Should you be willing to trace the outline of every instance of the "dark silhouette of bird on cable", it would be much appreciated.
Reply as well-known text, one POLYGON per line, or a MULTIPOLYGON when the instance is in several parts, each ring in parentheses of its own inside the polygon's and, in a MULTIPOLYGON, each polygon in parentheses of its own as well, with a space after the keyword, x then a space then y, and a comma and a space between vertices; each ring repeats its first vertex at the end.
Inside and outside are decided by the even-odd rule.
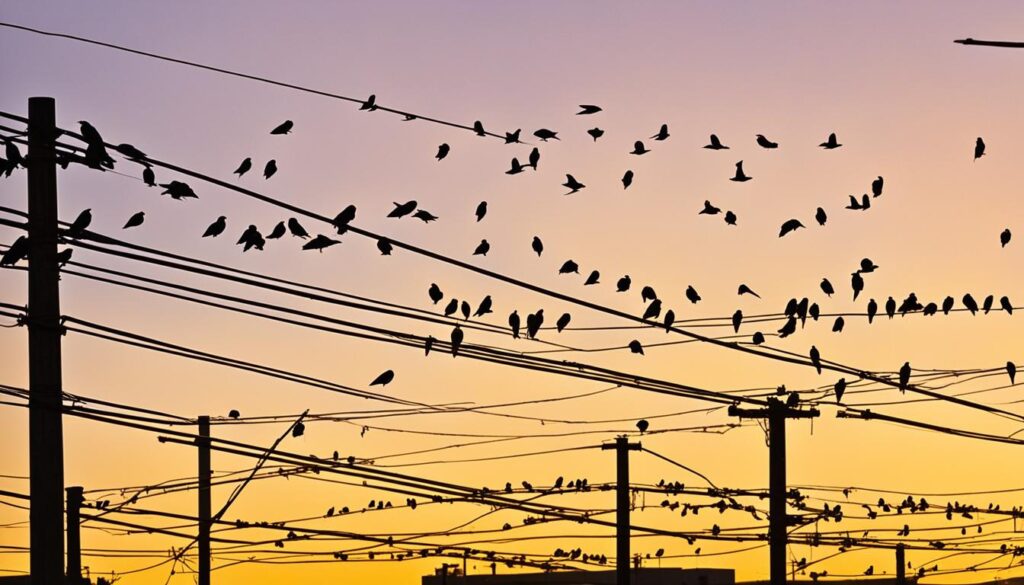
POLYGON ((735 333, 737 333, 742 323, 743 319, 743 314, 741 310, 737 309, 732 316, 731 320, 735 333))
POLYGON ((481 301, 476 309, 472 315, 476 317, 481 317, 486 315, 492 312, 493 301, 490 295, 486 295, 481 301))
POLYGON ((1012 316, 1013 311, 1013 307, 1008 297, 1009 296, 1002 296, 999 301, 1000 303, 1000 307, 1006 312, 1012 316))
POLYGON ((588 115, 595 114, 602 111, 602 108, 596 105, 579 105, 580 111, 575 114, 578 115, 588 115))
POLYGON ((898 374, 899 378, 899 388, 901 392, 905 393, 908 386, 911 374, 911 367, 909 362, 905 362, 903 366, 900 369, 898 374))
POLYGON ((762 134, 756 134, 756 143, 760 146, 765 149, 777 149, 779 145, 777 142, 773 142, 768 139, 762 134))
POLYGON ((471 314, 471 309, 470 304, 466 301, 461 301, 460 306, 460 311, 463 316, 464 320, 468 320, 471 314))
POLYGON ((838 316, 834 321, 832 328, 832 332, 837 333, 841 333, 845 325, 845 321, 842 316, 838 316))
POLYGON ((820 284, 821 289, 827 296, 831 297, 835 291, 833 286, 827 278, 823 278, 820 284))
POLYGON ((145 214, 142 210, 132 215, 123 226, 122 230, 123 229, 127 229, 139 226, 143 224, 145 219, 145 214))
POLYGON ((698 303, 701 299, 701 297, 693 286, 689 285, 686 290, 685 293, 686 298, 692 303, 694 304, 698 303))
POLYGON ((66 235, 71 238, 80 238, 86 229, 91 223, 92 220, 91 209, 86 209, 79 213, 79 214, 66 231, 66 235))
POLYGON ((443 299, 444 293, 436 283, 432 283, 428 290, 428 295, 430 299, 435 305, 443 299))
POLYGON ((841 403, 842 397, 845 392, 847 384, 845 378, 841 378, 834 384, 834 392, 836 399, 837 404, 841 403))
POLYGON ((239 245, 243 245, 243 253, 254 247, 259 250, 263 250, 265 241, 255 225, 250 225, 242 234, 236 244, 239 245))
POLYGON ((521 319, 516 309, 508 316, 508 323, 512 333, 513 339, 518 339, 520 336, 521 319))
POLYGON ((544 313, 543 309, 539 309, 536 313, 528 315, 526 320, 527 328, 527 336, 532 339, 535 339, 543 324, 544 320, 544 313))
POLYGON ((751 295, 759 299, 761 298, 759 294, 752 290, 748 285, 744 284, 740 284, 736 293, 741 296, 745 294, 751 295))
POLYGON ((370 386, 374 386, 378 385, 385 386, 394 380, 395 376, 394 371, 389 369, 378 375, 370 384, 370 386))
POLYGON ((797 229, 806 227, 798 220, 796 219, 790 219, 783 223, 780 229, 779 236, 781 238, 797 229))
POLYGON ((446 306, 443 313, 445 317, 449 317, 456 313, 458 309, 459 304, 457 299, 452 298, 446 306))
POLYGON ((591 136, 595 142, 602 136, 604 135, 605 131, 600 128, 596 127, 587 131, 587 134, 591 136))
POLYGON ((393 246, 390 241, 384 238, 381 238, 377 240, 376 246, 382 255, 389 256, 393 253, 393 246))
POLYGON ((538 236, 534 236, 532 240, 531 245, 532 250, 536 253, 539 258, 542 254, 544 248, 542 240, 538 236))
POLYGON ((988 314, 992 308, 994 303, 994 295, 987 295, 983 302, 983 314, 988 314))
POLYGON ((294 218, 290 218, 288 221, 287 226, 290 232, 293 236, 305 239, 309 238, 309 234, 301 224, 294 218))
POLYGON ((628 189, 631 185, 633 181, 634 176, 634 172, 631 170, 627 170, 624 174, 621 180, 623 185, 624 189, 628 189))
POLYGON ((656 319, 660 316, 662 308, 662 302, 657 299, 653 299, 650 303, 642 316, 642 320, 652 320, 656 319))
POLYGON ((642 419, 636 422, 636 426, 638 430, 639 430, 641 434, 645 433, 649 427, 649 423, 646 419, 642 419))
POLYGON ((919 301, 915 293, 911 292, 902 302, 897 310, 903 317, 906 313, 918 311, 923 309, 923 307, 919 301))
POLYGON ((726 211, 724 216, 724 220, 727 225, 736 226, 737 224, 737 217, 735 213, 731 211, 726 211))
POLYGON ((304 423, 300 422, 296 422, 294 426, 292 427, 291 434, 293 438, 297 438, 304 435, 305 427, 304 423))
POLYGON ((175 180, 173 180, 168 183, 163 183, 159 185, 165 189, 161 194, 169 194, 173 199, 178 200, 189 198, 198 198, 198 197, 189 185, 183 182, 175 180))
POLYGON ((923 307, 922 314, 925 316, 931 316, 935 315, 938 311, 938 305, 934 302, 930 302, 923 307))
POLYGON ((284 135, 290 133, 294 125, 292 120, 286 120, 270 131, 270 135, 284 135))
POLYGON ((734 177, 730 178, 731 181, 738 182, 744 182, 748 181, 753 178, 747 175, 746 175, 743 169, 743 160, 737 162, 735 166, 735 172, 734 177))
POLYGON ((83 139, 87 144, 85 156, 85 161, 88 166, 95 168, 113 168, 114 162, 107 152, 103 139, 98 131, 88 121, 79 121, 80 129, 80 133, 83 139))
POLYGON ((5 155, 9 164, 10 164, 12 169, 18 167, 25 167, 24 158, 15 142, 8 140, 5 146, 5 155))
POLYGON ((651 136, 650 138, 659 141, 663 141, 670 137, 667 124, 662 124, 659 130, 656 134, 651 136))
POLYGON ((573 194, 586 187, 586 185, 582 183, 577 180, 570 174, 566 174, 566 182, 561 185, 571 190, 565 195, 573 194))
POLYGON ((450 145, 446 143, 443 143, 439 145, 436 156, 436 161, 440 161, 447 157, 450 151, 450 145))
POLYGON ((455 327, 451 332, 450 339, 451 351, 453 358, 456 357, 464 339, 464 332, 457 323, 455 327))
POLYGON ((647 285, 641 289, 641 293, 642 301, 645 302, 656 299, 658 298, 655 290, 651 286, 647 285))
POLYGON ((710 135, 709 143, 702 148, 716 150, 730 149, 725 145, 720 141, 719 137, 715 133, 710 135))
POLYGON ((315 238, 305 243, 302 247, 303 250, 316 250, 322 253, 323 249, 341 243, 340 241, 321 234, 318 234, 315 238))
POLYGON ((827 140, 819 145, 821 148, 828 149, 834 149, 838 148, 842 146, 839 142, 838 144, 836 134, 833 132, 828 136, 827 140))
POLYGON ((588 276, 583 285, 594 285, 599 284, 600 272, 594 269, 588 276))
POLYGON ((350 204, 337 214, 331 222, 339 235, 345 233, 348 229, 348 225, 355 219, 357 210, 355 205, 350 204))
POLYGON ((518 174, 523 172, 524 166, 520 163, 516 157, 513 157, 511 161, 511 168, 505 172, 505 174, 512 175, 518 174))
POLYGON ((242 161, 233 173, 233 174, 237 174, 240 178, 252 168, 252 160, 249 156, 242 161))
POLYGON ((375 102, 376 98, 375 94, 371 94, 360 106, 359 110, 364 111, 373 111, 377 110, 377 106, 375 102))
POLYGON ((816 370, 819 375, 822 373, 822 368, 820 354, 819 350, 814 346, 812 345, 809 352, 809 356, 812 364, 816 370))
POLYGON ((151 167, 146 167, 143 171, 143 183, 150 187, 156 186, 155 173, 151 167))
MULTIPOLYGON (((754 333, 753 337, 751 342, 755 345, 759 345, 765 343, 765 335, 759 331, 754 333)), ((795 323, 794 325, 794 331, 795 329, 795 323)))
POLYGON ((7 250, 5 250, 0 258, 0 266, 9 266, 14 265, 21 260, 27 258, 29 250, 29 241, 26 235, 22 235, 15 239, 15 240, 7 250))
POLYGON ((559 270, 559 274, 579 273, 579 266, 572 259, 565 261, 559 270))
POLYGON ((541 128, 533 133, 534 136, 545 142, 551 139, 560 140, 557 135, 557 132, 545 128, 541 128))
POLYGON ((947 296, 943 301, 941 307, 942 311, 944 315, 948 315, 954 306, 955 300, 952 296, 947 296))
POLYGON ((867 194, 863 194, 859 203, 855 196, 849 194, 850 203, 846 207, 846 209, 855 210, 865 210, 869 209, 871 205, 869 196, 867 194))
POLYGON ((968 293, 963 296, 962 301, 964 305, 970 312, 973 316, 979 311, 979 307, 976 301, 970 293, 968 293))
POLYGON ((56 254, 56 263, 59 268, 64 266, 70 261, 74 251, 73 248, 65 248, 65 249, 56 254))
POLYGON ((1001 247, 1005 247, 1011 240, 1012 235, 1010 230, 1011 229, 1007 228, 1002 231, 1000 235, 1000 239, 1001 247))
POLYGON ((702 210, 697 213, 701 214, 714 215, 720 213, 721 209, 712 205, 709 200, 705 200, 702 210))
POLYGON ((822 207, 818 207, 815 214, 815 218, 819 225, 820 226, 824 226, 827 221, 827 215, 825 211, 822 207))
POLYGON ((132 145, 127 143, 121 143, 114 147, 116 151, 130 160, 137 162, 144 162, 142 161, 148 157, 145 153, 132 145))
POLYGON ((860 266, 857 272, 864 273, 871 273, 880 267, 878 265, 874 264, 872 260, 868 258, 863 258, 860 262, 860 266))
POLYGON ((271 178, 277 171, 276 160, 272 159, 266 163, 264 171, 264 175, 265 179, 271 178))
POLYGON ((505 132, 505 144, 512 144, 520 142, 520 137, 521 129, 518 129, 513 132, 505 132))
POLYGON ((486 215, 488 210, 488 206, 486 201, 481 201, 476 208, 475 213, 476 221, 478 222, 482 220, 486 215))
POLYGON ((633 150, 628 154, 638 155, 642 155, 651 151, 645 148, 645 146, 642 141, 635 141, 633 150))
POLYGON ((778 334, 780 338, 785 338, 795 333, 797 324, 797 320, 795 316, 790 316, 787 320, 783 327, 778 330, 778 334))
POLYGON ((625 275, 618 280, 616 287, 616 292, 624 292, 628 291, 631 285, 631 279, 629 275, 625 275))
POLYGON ((855 301, 864 288, 864 282, 863 278, 859 272, 854 272, 851 276, 851 287, 853 291, 853 300, 855 301))
POLYGON ((241 416, 239 411, 235 409, 231 409, 228 414, 228 417, 232 419, 237 419, 241 416))
POLYGON ((486 256, 490 248, 490 244, 486 239, 482 239, 481 241, 475 249, 472 255, 481 255, 486 256))
POLYGON ((285 235, 287 231, 286 225, 284 221, 279 221, 274 227, 271 231, 266 237, 266 239, 278 239, 285 235))
POLYGON ((216 220, 207 227, 202 236, 203 237, 217 237, 226 230, 226 216, 219 216, 216 220))
POLYGON ((556 322, 556 329, 559 333, 563 331, 569 324, 571 320, 571 315, 568 313, 563 313, 556 322))
POLYGON ((436 221, 439 217, 432 214, 428 211, 423 209, 420 209, 414 213, 413 217, 419 219, 425 223, 428 223, 432 221, 436 221))
POLYGON ((897 305, 895 299, 891 296, 889 296, 885 304, 885 310, 886 316, 890 319, 894 318, 897 309, 897 305))
POLYGON ((882 176, 878 176, 871 184, 872 192, 873 197, 878 197, 882 195, 884 183, 884 180, 882 176))
POLYGON ((538 147, 534 147, 531 151, 528 157, 528 164, 535 172, 537 169, 540 158, 540 152, 538 147))
POLYGON ((977 137, 974 152, 974 161, 985 155, 986 145, 984 141, 981 137, 977 137))
POLYGON ((666 333, 670 331, 675 321, 675 314, 673 310, 669 309, 670 310, 666 311, 663 319, 663 324, 665 328, 666 333))
POLYGON ((644 349, 641 343, 637 340, 631 340, 628 345, 629 350, 634 354, 644 355, 644 349))
POLYGON ((1005 368, 1010 380, 1010 384, 1013 385, 1015 384, 1015 377, 1017 369, 1015 365, 1012 361, 1007 361, 1005 368))

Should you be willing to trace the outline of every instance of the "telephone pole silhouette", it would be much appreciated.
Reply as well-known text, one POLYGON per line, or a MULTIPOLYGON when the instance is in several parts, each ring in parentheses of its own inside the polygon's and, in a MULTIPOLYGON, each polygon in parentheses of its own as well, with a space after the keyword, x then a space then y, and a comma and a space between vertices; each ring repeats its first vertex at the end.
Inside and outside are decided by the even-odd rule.
POLYGON ((80 511, 84 499, 82 486, 73 486, 66 489, 67 529, 67 566, 66 577, 68 585, 79 585, 82 581, 80 522, 80 511))
POLYGON ((64 582, 64 494, 62 409, 61 332, 57 256, 58 229, 56 166, 56 145, 55 100, 48 97, 29 98, 28 151, 26 162, 28 169, 28 228, 29 250, 27 319, 29 343, 29 404, 30 574, 33 583, 49 585, 64 582))
POLYGON ((815 418, 821 413, 816 409, 800 410, 776 398, 768 398, 768 407, 761 409, 744 409, 732 404, 728 410, 728 415, 743 418, 768 419, 769 471, 769 533, 770 555, 770 585, 786 585, 787 577, 787 534, 788 528, 786 462, 786 420, 790 418, 815 418))
POLYGON ((630 563, 631 559, 630 546, 630 500, 629 467, 629 451, 639 451, 642 447, 640 443, 630 443, 627 436, 616 437, 615 444, 601 444, 601 450, 615 450, 617 465, 616 492, 616 561, 617 585, 630 585, 630 563))
POLYGON ((212 523, 211 518, 211 457, 210 416, 198 416, 198 436, 196 440, 198 455, 198 528, 197 544, 198 564, 198 585, 210 585, 211 559, 211 550, 210 535, 212 523))

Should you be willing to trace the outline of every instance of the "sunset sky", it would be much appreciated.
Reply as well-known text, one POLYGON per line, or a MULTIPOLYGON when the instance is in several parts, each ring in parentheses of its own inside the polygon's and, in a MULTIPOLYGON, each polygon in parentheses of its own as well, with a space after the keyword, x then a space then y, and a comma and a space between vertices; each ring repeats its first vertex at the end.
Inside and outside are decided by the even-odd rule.
MULTIPOLYGON (((148 154, 331 217, 350 203, 358 207, 356 226, 587 301, 641 315, 640 287, 650 284, 679 320, 782 312, 788 299, 808 297, 826 313, 863 312, 867 301, 916 295, 924 302, 992 294, 1024 305, 1024 215, 1019 200, 1024 177, 1024 50, 960 46, 953 39, 1024 40, 1024 14, 1018 2, 454 2, 140 2, 4 2, 0 20, 109 42, 362 99, 374 93, 378 104, 502 133, 520 128, 527 145, 509 145, 459 129, 358 109, 359 105, 70 41, 0 27, 0 110, 24 116, 30 96, 54 96, 59 125, 75 131, 87 119, 112 143, 131 143, 148 154), (387 218, 393 202, 413 200, 440 218, 435 222, 387 218), (850 275, 865 256, 880 266, 854 303, 850 275), (843 208, 882 175, 886 188, 866 212, 843 208), (533 145, 542 150, 538 170, 506 176, 512 156, 524 161, 533 145), (705 200, 738 216, 737 227, 699 213, 705 200), (779 239, 779 225, 798 218, 808 227, 779 239), (558 131, 560 141, 540 142, 531 134, 540 127, 558 131), (615 280, 628 273, 634 284, 628 294, 615 293, 615 280), (566 172, 588 186, 565 197, 566 172), (230 173, 248 156, 255 168, 239 180, 230 173), (729 182, 739 159, 753 181, 729 182), (844 146, 834 151, 818 148, 831 131, 844 146), (600 104, 602 113, 578 117, 578 104, 600 104), (702 149, 714 132, 731 150, 702 149), (581 275, 557 274, 568 258, 579 264, 581 275), (292 134, 272 137, 270 130, 290 118, 292 134), (756 146, 756 133, 780 143, 775 151, 756 146), (672 136, 663 143, 649 139, 665 122, 672 136), (817 286, 827 276, 838 292, 829 299, 817 286), (280 168, 269 181, 260 175, 269 158, 280 168), (471 255, 483 237, 492 245, 487 257, 471 255), (1017 238, 1001 249, 998 234, 1009 227, 1017 238), (630 156, 634 140, 643 140, 651 153, 630 156), (704 299, 693 305, 683 295, 691 284, 704 299), (601 270, 601 285, 582 286, 593 269, 601 270), (985 138, 987 155, 973 160, 978 136, 985 138), (540 259, 529 248, 535 234, 545 243, 540 259), (489 214, 477 223, 473 210, 486 199, 489 214), (824 228, 813 220, 819 205, 830 215, 824 228), (636 174, 628 191, 619 180, 628 168, 636 174), (743 282, 763 297, 736 296, 743 282), (596 143, 585 131, 596 125, 606 132, 596 143), (442 142, 452 147, 446 159, 433 158, 442 142)), ((769 458, 763 431, 752 420, 723 434, 677 431, 737 422, 718 404, 618 387, 595 396, 494 410, 547 422, 467 412, 309 423, 304 437, 284 439, 281 450, 327 457, 338 451, 397 471, 478 488, 585 478, 592 484, 615 481, 614 454, 594 449, 476 462, 451 461, 597 446, 649 419, 651 432, 634 439, 730 488, 766 489, 769 458), (416 454, 407 453, 482 440, 479 435, 515 436, 515 440, 416 454)), ((290 235, 244 254, 234 242, 250 223, 265 233, 293 213, 157 168, 158 181, 186 180, 200 198, 176 202, 139 182, 140 167, 119 158, 115 175, 76 166, 59 173, 59 214, 65 222, 91 207, 93 230, 138 244, 289 280, 439 313, 450 296, 476 304, 491 294, 495 312, 481 320, 502 327, 513 308, 523 317, 543 307, 549 325, 568 310, 572 328, 628 326, 632 323, 530 292, 402 250, 381 257, 373 241, 350 233, 319 255, 290 235), (199 237, 222 214, 229 228, 218 238, 199 237), (145 224, 123 232, 120 227, 136 211, 146 211, 145 224), (432 282, 447 294, 435 307, 426 294, 432 282)), ((426 404, 486 405, 586 394, 610 385, 319 332, 66 275, 61 280, 61 313, 165 341, 365 389, 385 369, 397 376, 381 393, 426 404)), ((789 423, 789 485, 874 488, 806 494, 841 501, 850 519, 817 525, 822 532, 888 529, 887 540, 908 521, 915 537, 951 541, 982 526, 995 547, 1016 537, 1006 516, 945 519, 940 515, 865 521, 859 503, 926 495, 930 503, 1021 506, 1023 448, 877 422, 840 419, 830 396, 816 421, 789 423)), ((345 414, 393 406, 70 333, 63 338, 63 383, 69 393, 186 416, 345 414)), ((1022 362, 1022 317, 1000 311, 847 320, 842 334, 825 317, 784 340, 770 335, 766 344, 804 357, 814 344, 823 357, 865 371, 891 375, 907 360, 919 371, 991 369, 1022 362)), ((620 348, 636 338, 645 345, 686 339, 662 330, 543 331, 540 339, 592 350, 542 354, 720 392, 830 387, 840 376, 696 342, 647 348, 643 357, 620 348)), ((526 515, 505 509, 458 530, 515 530, 438 536, 491 510, 462 502, 316 519, 303 526, 375 535, 422 534, 421 541, 514 553, 550 554, 557 548, 614 556, 613 529, 562 522, 519 528, 526 515)), ((143 432, 65 416, 65 484, 85 486, 89 497, 121 502, 121 489, 196 475, 195 451, 143 432)), ((414 583, 449 559, 371 562, 230 563, 248 557, 214 545, 217 584, 295 582, 414 583)), ((321 516, 330 507, 360 510, 371 500, 405 501, 401 494, 294 477, 253 482, 225 518, 279 522, 321 516)), ((77 261, 445 340, 452 327, 394 318, 288 296, 77 249, 77 261)), ((918 421, 1005 436, 1024 428, 1021 422, 883 387, 872 394, 849 393, 843 403, 918 421)), ((767 545, 637 536, 633 552, 666 551, 660 567, 734 567, 739 581, 768 578, 767 545)), ((162 561, 180 538, 100 530, 83 527, 84 561, 94 575, 134 571, 162 561)), ((660 508, 661 494, 637 494, 634 524, 690 532, 767 526, 742 513, 708 510, 686 517, 660 508)), ((28 493, 28 417, 25 408, 1 407, 0 489, 28 493)), ((28 511, 0 505, 0 571, 28 571, 28 511)), ((1023 414, 1021 390, 1001 374, 934 389, 993 406, 1023 414)), ((0 384, 28 387, 27 330, 0 328, 0 384)), ((813 566, 832 575, 894 572, 893 551, 856 549, 813 566)), ((664 479, 704 489, 702 479, 644 452, 632 453, 631 481, 648 486, 664 479)), ((269 447, 291 419, 263 425, 215 425, 215 436, 269 447)), ((969 582, 1024 575, 1006 555, 971 573, 936 574, 930 582, 969 582)), ((953 571, 997 557, 911 550, 910 563, 953 571)), ((543 497, 545 503, 604 510, 615 507, 612 491, 543 497)), ((195 492, 142 499, 140 507, 194 515, 195 492)), ((465 341, 528 352, 552 347, 468 329, 465 341)), ((26 209, 25 170, 0 181, 0 206, 26 209)), ((25 272, 0 271, 0 302, 26 304, 25 272)), ((354 550, 364 541, 287 542, 284 552, 354 550)), ((123 583, 163 584, 171 564, 124 576, 123 583)), ((273 553, 272 533, 253 529, 220 535, 268 543, 251 549, 273 553)), ((188 522, 133 515, 122 519, 194 533, 188 522)), ((246 470, 252 460, 214 453, 214 471, 246 470)), ((792 558, 821 559, 837 550, 792 545, 792 558)), ((758 329, 773 335, 782 322, 742 325, 743 342, 758 329)), ((331 234, 329 226, 300 217, 309 232, 331 234)), ((727 326, 693 330, 713 337, 733 335, 727 326)), ((233 486, 214 489, 215 511, 233 486)), ((0 242, 7 246, 19 233, 3 227, 0 242)), ((193 582, 180 565, 172 583, 193 582)), ((488 562, 475 561, 469 572, 489 572, 488 562)), ((685 497, 681 501, 705 505, 715 498, 685 497)))

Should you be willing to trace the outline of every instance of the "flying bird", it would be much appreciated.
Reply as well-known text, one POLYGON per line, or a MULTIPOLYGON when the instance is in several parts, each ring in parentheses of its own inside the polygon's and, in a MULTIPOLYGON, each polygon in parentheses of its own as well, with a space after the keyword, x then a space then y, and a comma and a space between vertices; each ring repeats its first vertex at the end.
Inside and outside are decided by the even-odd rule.
POLYGON ((202 236, 203 237, 217 237, 226 230, 226 216, 219 216, 216 220, 207 227, 202 236))
POLYGON ((240 178, 252 168, 252 160, 249 156, 241 162, 233 174, 237 174, 240 178))
POLYGON ((642 141, 635 141, 633 150, 629 154, 637 155, 641 155, 645 154, 651 150, 646 149, 642 141))
POLYGON ((729 149, 729 147, 721 143, 719 137, 715 134, 711 134, 709 143, 702 148, 716 150, 729 149))
POLYGON ((746 284, 740 284, 738 288, 737 294, 740 295, 749 294, 755 297, 760 299, 761 297, 746 284))
POLYGON ((828 136, 827 140, 819 145, 821 148, 828 149, 834 149, 838 148, 842 146, 839 142, 838 144, 836 134, 833 132, 828 136))
POLYGON ((974 161, 985 155, 986 146, 984 141, 981 137, 977 137, 974 152, 974 161))
POLYGON ((534 236, 531 243, 531 248, 537 255, 539 257, 541 256, 544 248, 542 240, 538 236, 534 236))
POLYGON ((574 273, 578 274, 579 270, 579 265, 570 259, 565 261, 559 270, 559 274, 565 274, 574 273))
POLYGON ((737 182, 744 182, 748 181, 752 179, 752 177, 746 175, 743 169, 743 162, 742 160, 736 163, 735 175, 730 180, 737 182))
POLYGON ((273 129, 270 133, 272 135, 284 135, 290 133, 294 125, 292 120, 287 120, 282 123, 273 129))
POLYGON ((443 143, 439 145, 436 156, 436 161, 440 161, 447 157, 450 151, 450 145, 446 143, 443 143))
POLYGON ((799 228, 803 228, 805 227, 799 220, 795 219, 790 219, 783 223, 780 229, 779 237, 782 237, 794 231, 799 228))
POLYGON ((488 210, 488 206, 486 201, 481 201, 476 208, 475 213, 477 223, 482 220, 486 215, 488 210))
POLYGON ((757 144, 763 148, 768 149, 775 149, 779 147, 778 143, 769 140, 763 135, 757 133, 756 138, 757 144))
POLYGON ((621 179, 624 189, 628 189, 633 182, 634 174, 633 170, 627 170, 621 179))
POLYGON ((557 132, 545 128, 541 128, 533 133, 534 136, 545 142, 549 140, 549 139, 560 140, 557 136, 557 132))
POLYGON ((323 249, 341 243, 341 241, 319 234, 317 236, 302 246, 302 250, 316 250, 322 253, 323 249))
POLYGON ((565 176, 567 177, 566 182, 561 185, 571 190, 565 195, 573 194, 586 187, 586 185, 581 183, 574 178, 570 173, 565 176))
POLYGON ((581 110, 575 115, 589 115, 597 113, 602 111, 602 108, 596 105, 580 105, 581 110))
POLYGON ((287 223, 287 226, 292 236, 298 237, 302 239, 309 239, 309 234, 296 218, 290 218, 287 223))
POLYGON ((287 230, 286 225, 284 221, 279 221, 274 227, 271 231, 266 237, 266 239, 279 239, 285 234, 287 230))
POLYGON ((597 139, 604 135, 605 131, 597 127, 587 130, 587 134, 591 136, 596 143, 597 139))
POLYGON ((389 369, 378 375, 370 384, 370 386, 380 385, 385 386, 394 380, 395 375, 394 371, 389 369))
POLYGON ((486 239, 482 239, 474 251, 472 255, 481 255, 486 256, 490 248, 490 244, 486 239))
POLYGON ((142 225, 145 219, 145 214, 142 210, 132 215, 123 226, 122 230, 123 229, 127 229, 141 225, 142 225))
POLYGON ((663 141, 667 139, 670 135, 668 131, 668 127, 667 124, 662 124, 658 132, 649 138, 659 141, 663 141))

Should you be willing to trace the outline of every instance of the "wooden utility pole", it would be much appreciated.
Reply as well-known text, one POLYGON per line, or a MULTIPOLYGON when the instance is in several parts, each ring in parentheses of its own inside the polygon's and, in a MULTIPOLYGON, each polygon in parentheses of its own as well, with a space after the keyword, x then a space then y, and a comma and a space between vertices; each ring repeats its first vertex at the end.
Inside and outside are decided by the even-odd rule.
POLYGON ((198 585, 210 585, 211 559, 210 533, 212 524, 211 517, 211 458, 210 423, 210 416, 199 416, 198 421, 198 437, 196 442, 198 454, 198 535, 197 539, 198 557, 198 585))
POLYGON ((80 514, 81 506, 84 501, 82 486, 73 486, 66 488, 66 500, 67 530, 66 534, 67 560, 66 577, 68 585, 79 585, 82 581, 80 525, 80 514))
POLYGON ((32 97, 28 103, 28 213, 29 265, 27 318, 29 342, 29 407, 30 571, 32 582, 37 585, 55 585, 64 581, 64 501, 62 403, 61 340, 57 253, 58 229, 55 140, 56 136, 55 100, 48 97, 32 97))
POLYGON ((788 528, 786 462, 786 418, 813 418, 819 416, 819 411, 815 409, 800 410, 789 406, 777 398, 769 398, 767 409, 741 409, 735 405, 729 406, 729 415, 744 418, 767 418, 769 426, 768 433, 769 455, 769 533, 770 555, 770 585, 786 585, 787 575, 787 534, 788 528))
POLYGON ((896 546, 896 579, 897 585, 906 585, 906 574, 905 545, 901 543, 896 546))
POLYGON ((601 444, 602 450, 615 450, 617 463, 616 496, 616 561, 617 585, 630 585, 630 563, 631 559, 630 546, 630 502, 629 451, 641 449, 641 443, 630 443, 627 437, 617 437, 614 444, 601 444))

